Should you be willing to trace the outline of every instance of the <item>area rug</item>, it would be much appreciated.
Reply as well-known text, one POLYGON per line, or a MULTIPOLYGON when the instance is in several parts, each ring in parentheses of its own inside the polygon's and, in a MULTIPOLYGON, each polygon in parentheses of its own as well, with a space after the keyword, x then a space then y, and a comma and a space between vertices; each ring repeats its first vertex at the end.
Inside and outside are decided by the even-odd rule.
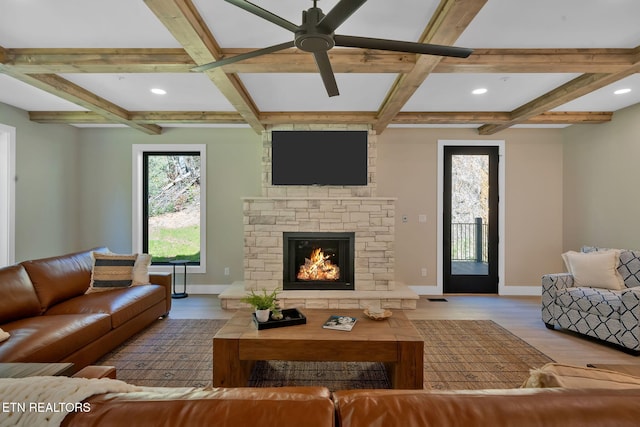
POLYGON ((420 334, 425 338, 424 351, 424 368, 425 388, 444 390, 497 388, 498 389, 519 387, 529 375, 529 369, 540 367, 553 360, 501 326, 490 320, 427 320, 425 321, 413 321, 420 334))
MULTIPOLYGON (((423 320, 413 322, 425 340, 424 369, 424 388, 449 390, 456 389, 512 388, 521 385, 531 369, 552 361, 551 359, 502 327, 489 320, 423 320)), ((194 386, 198 387, 210 385, 212 378, 212 337, 227 321, 204 319, 198 320, 169 318, 155 323, 100 359, 96 364, 117 366, 117 378, 133 384, 148 386, 167 386, 171 387, 194 386)), ((354 362, 309 362, 263 361, 257 363, 249 381, 248 386, 323 385, 331 390, 364 388, 390 388, 390 383, 382 364, 354 362)))

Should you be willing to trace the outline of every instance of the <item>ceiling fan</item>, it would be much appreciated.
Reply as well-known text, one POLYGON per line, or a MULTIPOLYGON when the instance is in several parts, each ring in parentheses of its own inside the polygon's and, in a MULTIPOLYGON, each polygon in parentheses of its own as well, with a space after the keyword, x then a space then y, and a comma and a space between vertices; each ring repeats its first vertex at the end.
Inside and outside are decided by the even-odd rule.
POLYGON ((203 71, 263 55, 294 47, 313 54, 320 74, 329 97, 340 95, 338 89, 335 78, 327 52, 335 46, 392 51, 443 56, 466 58, 472 53, 472 49, 457 47, 354 36, 336 35, 334 31, 368 0, 340 0, 332 10, 326 15, 317 6, 317 0, 312 0, 314 6, 302 12, 302 24, 298 26, 246 0, 224 0, 294 33, 294 40, 223 59, 193 68, 192 71, 203 71))

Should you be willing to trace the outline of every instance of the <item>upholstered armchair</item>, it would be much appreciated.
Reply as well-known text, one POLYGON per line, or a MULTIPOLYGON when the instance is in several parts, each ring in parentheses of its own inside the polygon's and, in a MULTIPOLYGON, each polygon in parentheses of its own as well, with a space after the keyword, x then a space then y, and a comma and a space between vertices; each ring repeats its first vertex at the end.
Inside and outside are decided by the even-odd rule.
POLYGON ((564 258, 570 273, 549 274, 542 276, 542 320, 548 328, 553 330, 556 326, 616 344, 635 354, 640 354, 640 251, 618 250, 611 272, 604 272, 596 265, 604 263, 605 252, 612 251, 603 248, 583 247, 581 253, 566 253, 574 258, 564 258), (597 254, 598 258, 588 258, 589 253, 597 254), (574 269, 569 268, 572 260, 574 269))

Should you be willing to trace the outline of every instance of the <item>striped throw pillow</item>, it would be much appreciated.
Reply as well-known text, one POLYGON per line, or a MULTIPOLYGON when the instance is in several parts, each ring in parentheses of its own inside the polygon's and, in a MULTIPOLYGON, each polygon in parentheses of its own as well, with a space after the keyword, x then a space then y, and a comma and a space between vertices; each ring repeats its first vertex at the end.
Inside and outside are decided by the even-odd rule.
POLYGON ((93 292, 114 289, 130 287, 133 281, 133 268, 138 256, 137 254, 127 255, 93 252, 92 255, 94 261, 93 264, 91 284, 88 292, 93 292))

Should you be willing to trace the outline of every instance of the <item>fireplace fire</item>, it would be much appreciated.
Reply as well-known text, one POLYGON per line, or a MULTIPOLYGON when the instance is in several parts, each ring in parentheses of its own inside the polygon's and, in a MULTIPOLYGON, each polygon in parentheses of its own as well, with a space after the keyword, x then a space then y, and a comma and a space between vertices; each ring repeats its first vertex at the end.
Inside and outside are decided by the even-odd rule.
POLYGON ((354 290, 354 233, 314 233, 283 233, 283 258, 284 262, 283 279, 283 290, 354 290))
POLYGON ((332 263, 330 259, 333 255, 325 255, 321 247, 312 250, 310 257, 305 259, 304 264, 300 266, 297 276, 297 280, 338 280, 340 277, 340 268, 336 265, 332 263))

